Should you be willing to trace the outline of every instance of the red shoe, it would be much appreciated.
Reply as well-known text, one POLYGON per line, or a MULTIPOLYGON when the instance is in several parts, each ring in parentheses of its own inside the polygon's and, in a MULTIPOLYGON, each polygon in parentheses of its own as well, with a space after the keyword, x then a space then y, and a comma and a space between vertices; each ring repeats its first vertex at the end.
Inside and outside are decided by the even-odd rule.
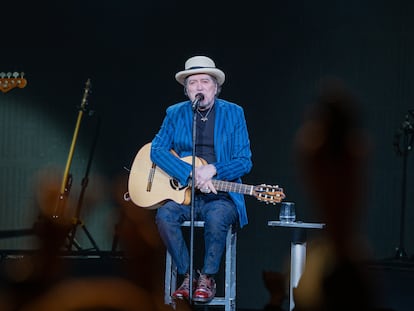
POLYGON ((200 276, 198 280, 197 287, 195 291, 193 296, 193 300, 196 302, 200 302, 205 303, 210 302, 214 297, 216 293, 216 285, 215 281, 213 277, 210 277, 204 274, 200 274, 200 276))
MULTIPOLYGON (((189 274, 185 274, 185 277, 183 282, 179 288, 172 294, 172 297, 176 299, 189 299, 189 274)), ((195 287, 196 283, 195 279, 194 281, 193 279, 193 288, 195 287)))

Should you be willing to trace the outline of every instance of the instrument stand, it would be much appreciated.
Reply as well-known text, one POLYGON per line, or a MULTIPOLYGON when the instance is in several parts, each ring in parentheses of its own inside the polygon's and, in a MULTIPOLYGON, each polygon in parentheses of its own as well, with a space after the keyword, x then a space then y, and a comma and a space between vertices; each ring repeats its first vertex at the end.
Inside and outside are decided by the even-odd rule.
POLYGON ((400 229, 399 244, 396 250, 395 259, 400 260, 407 260, 408 258, 407 253, 404 246, 405 242, 405 210, 406 206, 407 166, 407 160, 409 151, 411 151, 412 147, 413 140, 414 134, 414 129, 413 125, 410 121, 410 113, 413 118, 414 116, 414 110, 410 110, 402 124, 400 128, 395 135, 394 140, 394 145, 397 155, 401 155, 403 159, 402 175, 401 190, 401 200, 400 223, 400 229), (402 146, 400 146, 400 139, 402 135, 402 146))
POLYGON ((123 214, 121 214, 121 217, 118 223, 116 224, 115 225, 114 236, 112 241, 111 252, 113 254, 117 252, 117 249, 119 241, 119 235, 118 230, 119 232, 120 228, 122 225, 124 218, 123 214))
MULTIPOLYGON (((92 244, 93 248, 86 250, 94 250, 99 252, 99 248, 83 221, 80 218, 80 214, 84 196, 89 180, 89 174, 96 145, 98 138, 100 129, 100 125, 101 121, 99 116, 98 116, 96 129, 91 148, 87 165, 84 176, 81 183, 82 186, 81 189, 76 210, 75 217, 73 220, 73 226, 69 234, 69 242, 67 248, 71 252, 73 244, 79 250, 83 250, 82 248, 76 240, 75 236, 76 236, 77 227, 80 225, 82 230, 83 230, 91 244, 92 244)), ((94 113, 90 111, 90 116, 94 113)))

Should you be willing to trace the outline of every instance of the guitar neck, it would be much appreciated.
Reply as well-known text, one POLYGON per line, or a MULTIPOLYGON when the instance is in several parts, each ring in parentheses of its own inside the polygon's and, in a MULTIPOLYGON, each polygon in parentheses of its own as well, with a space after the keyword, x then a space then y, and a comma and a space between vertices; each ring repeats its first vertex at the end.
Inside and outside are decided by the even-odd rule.
POLYGON ((213 185, 218 191, 231 192, 240 193, 246 195, 254 195, 254 186, 250 185, 241 184, 241 183, 232 182, 217 180, 212 180, 213 185))

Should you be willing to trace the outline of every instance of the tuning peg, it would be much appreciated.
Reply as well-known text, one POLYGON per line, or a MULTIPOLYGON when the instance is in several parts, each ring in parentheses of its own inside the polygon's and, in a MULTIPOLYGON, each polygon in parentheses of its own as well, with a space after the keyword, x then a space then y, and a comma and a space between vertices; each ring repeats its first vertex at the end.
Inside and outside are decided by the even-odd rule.
POLYGON ((13 72, 12 76, 15 78, 19 77, 19 73, 17 72, 13 72))
POLYGON ((12 74, 11 72, 7 72, 7 77, 10 78, 11 78, 12 74))
POLYGON ((0 78, 2 78, 2 79, 7 75, 3 72, 0 73, 0 78))
POLYGON ((23 78, 25 74, 26 73, 22 72, 20 74, 21 78, 23 78))

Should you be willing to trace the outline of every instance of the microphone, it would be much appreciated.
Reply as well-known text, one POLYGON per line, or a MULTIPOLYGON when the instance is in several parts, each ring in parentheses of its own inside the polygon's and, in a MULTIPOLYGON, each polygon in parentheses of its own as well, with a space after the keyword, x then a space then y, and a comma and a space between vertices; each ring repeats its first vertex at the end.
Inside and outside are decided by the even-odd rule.
POLYGON ((204 100, 204 95, 202 93, 198 93, 195 95, 195 99, 192 103, 192 108, 194 112, 198 107, 200 101, 204 100))

